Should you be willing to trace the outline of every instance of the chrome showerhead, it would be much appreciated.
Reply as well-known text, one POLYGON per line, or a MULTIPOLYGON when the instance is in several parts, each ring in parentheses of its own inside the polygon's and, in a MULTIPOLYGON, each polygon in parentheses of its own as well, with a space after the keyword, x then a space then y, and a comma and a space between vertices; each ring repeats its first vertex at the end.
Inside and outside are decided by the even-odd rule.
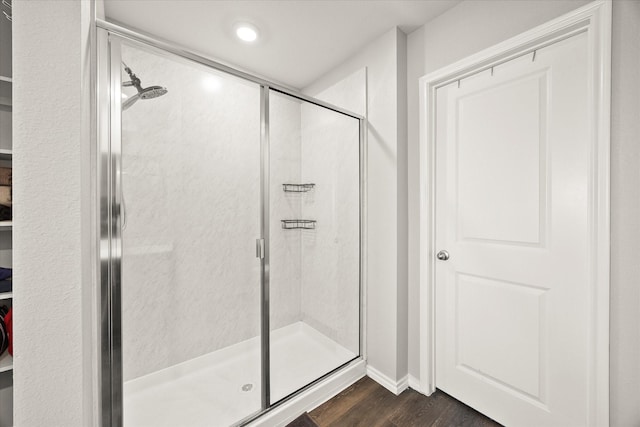
POLYGON ((140 99, 144 100, 156 98, 166 94, 168 91, 165 87, 159 86, 151 86, 146 88, 142 88, 140 79, 135 75, 127 65, 123 62, 125 69, 131 80, 123 83, 123 87, 135 87, 138 93, 127 99, 122 105, 122 109, 123 111, 127 109, 140 99))
POLYGON ((159 97, 167 93, 168 91, 165 87, 157 86, 150 86, 150 87, 143 89, 139 94, 140 98, 144 100, 159 97))

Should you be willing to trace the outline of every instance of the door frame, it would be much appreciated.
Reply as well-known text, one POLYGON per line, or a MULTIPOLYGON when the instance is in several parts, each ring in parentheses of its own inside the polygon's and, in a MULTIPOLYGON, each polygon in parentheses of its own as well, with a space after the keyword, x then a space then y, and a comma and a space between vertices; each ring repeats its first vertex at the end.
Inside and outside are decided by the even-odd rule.
POLYGON ((419 143, 420 215, 419 329, 420 391, 430 396, 436 389, 435 366, 436 343, 435 338, 435 185, 436 181, 435 146, 435 110, 437 89, 521 56, 535 53, 539 49, 582 32, 588 33, 588 42, 591 91, 591 149, 590 194, 591 206, 589 217, 592 267, 590 273, 590 287, 591 319, 589 366, 589 426, 609 426, 609 314, 610 228, 610 106, 611 84, 611 0, 597 0, 535 28, 422 77, 419 82, 420 94, 420 139, 419 143))

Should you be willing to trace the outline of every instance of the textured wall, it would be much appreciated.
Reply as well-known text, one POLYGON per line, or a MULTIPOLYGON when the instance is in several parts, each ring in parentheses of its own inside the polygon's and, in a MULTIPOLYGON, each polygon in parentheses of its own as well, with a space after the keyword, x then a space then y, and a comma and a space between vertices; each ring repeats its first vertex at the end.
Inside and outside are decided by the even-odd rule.
POLYGON ((90 233, 85 219, 91 218, 87 195, 91 182, 90 176, 89 101, 87 55, 91 3, 82 1, 19 1, 13 3, 14 81, 13 95, 14 203, 13 245, 15 333, 14 360, 14 423, 19 426, 91 426, 92 382, 91 362, 95 357, 90 348, 90 335, 94 326, 90 320, 92 281, 84 274, 91 261, 91 251, 86 246, 90 233))

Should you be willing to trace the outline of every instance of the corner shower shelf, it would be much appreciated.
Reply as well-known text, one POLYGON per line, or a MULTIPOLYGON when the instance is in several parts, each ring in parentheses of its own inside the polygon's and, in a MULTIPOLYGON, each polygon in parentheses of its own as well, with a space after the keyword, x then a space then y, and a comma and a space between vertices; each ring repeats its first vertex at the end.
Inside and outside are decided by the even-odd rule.
POLYGON ((284 182, 283 187, 284 192, 307 192, 311 190, 315 187, 315 183, 297 184, 285 183, 284 182))
POLYGON ((10 110, 12 106, 12 98, 11 94, 12 90, 12 77, 0 76, 0 83, 2 83, 0 86, 0 105, 6 110, 10 110))
POLYGON ((316 220, 311 220, 295 219, 293 220, 281 220, 283 229, 316 229, 316 220))

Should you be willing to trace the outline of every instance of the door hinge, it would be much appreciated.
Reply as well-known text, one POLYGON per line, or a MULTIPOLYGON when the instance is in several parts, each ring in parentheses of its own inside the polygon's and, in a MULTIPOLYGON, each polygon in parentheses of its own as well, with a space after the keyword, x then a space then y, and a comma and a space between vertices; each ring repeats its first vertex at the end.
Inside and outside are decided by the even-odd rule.
POLYGON ((265 251, 264 240, 263 238, 258 238, 260 239, 256 239, 256 257, 260 259, 264 259, 265 255, 265 251))

